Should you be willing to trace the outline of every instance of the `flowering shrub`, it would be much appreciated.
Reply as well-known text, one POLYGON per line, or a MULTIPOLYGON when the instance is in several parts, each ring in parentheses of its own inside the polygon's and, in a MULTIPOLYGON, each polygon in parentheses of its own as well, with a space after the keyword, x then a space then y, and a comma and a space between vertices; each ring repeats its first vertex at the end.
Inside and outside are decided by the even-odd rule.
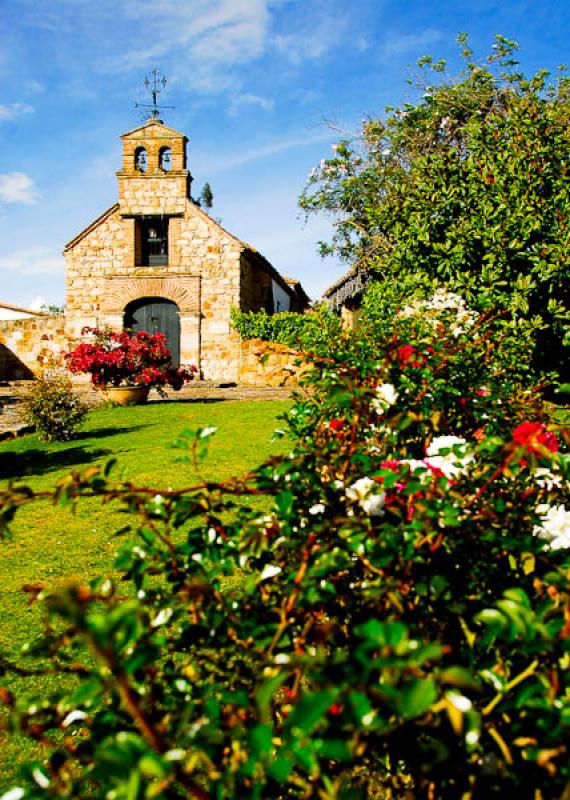
MULTIPOLYGON (((319 355, 288 417, 291 452, 267 462, 245 478, 221 484, 203 483, 177 490, 116 485, 103 470, 68 477, 53 494, 62 503, 92 493, 119 500, 138 520, 135 537, 122 545, 115 564, 117 576, 40 592, 48 617, 45 638, 30 645, 28 655, 50 657, 51 670, 76 673, 77 683, 40 698, 4 697, 16 726, 52 747, 50 759, 25 766, 11 797, 184 797, 241 800, 408 798, 564 797, 570 785, 570 591, 569 432, 552 425, 533 387, 517 387, 499 367, 507 353, 489 346, 493 320, 478 320, 463 334, 402 317, 386 337, 374 338, 372 329, 340 336, 319 355), (266 500, 263 510, 240 501, 249 495, 266 500), (397 354, 411 346, 417 366, 397 354)), ((16 488, 0 495, 0 512, 7 523, 34 493, 16 488)), ((196 457, 213 429, 196 432, 191 455, 196 457)))
POLYGON ((173 368, 165 336, 159 333, 151 334, 144 331, 130 331, 114 332, 107 328, 100 329, 85 327, 81 333, 91 335, 92 340, 79 345, 72 351, 66 354, 67 366, 73 374, 90 374, 92 384, 97 388, 105 388, 111 386, 131 385, 153 387, 161 393, 166 385, 177 391, 187 382, 192 380, 197 370, 195 366, 173 368))
POLYGON ((73 390, 71 383, 67 375, 54 372, 47 374, 33 382, 23 398, 23 416, 24 420, 35 427, 41 439, 45 441, 65 441, 70 439, 73 433, 80 425, 88 412, 88 408, 73 390))

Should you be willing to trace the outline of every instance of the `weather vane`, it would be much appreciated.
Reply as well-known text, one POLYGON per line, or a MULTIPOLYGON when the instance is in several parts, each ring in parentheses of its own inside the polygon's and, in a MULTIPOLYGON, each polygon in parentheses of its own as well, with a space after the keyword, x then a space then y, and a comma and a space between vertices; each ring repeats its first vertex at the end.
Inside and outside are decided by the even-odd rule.
POLYGON ((135 108, 141 108, 150 113, 148 117, 159 118, 161 109, 172 109, 176 107, 172 106, 158 106, 158 96, 165 87, 167 82, 166 78, 162 75, 158 69, 154 69, 145 77, 144 84, 152 98, 152 104, 147 104, 135 103, 135 108))

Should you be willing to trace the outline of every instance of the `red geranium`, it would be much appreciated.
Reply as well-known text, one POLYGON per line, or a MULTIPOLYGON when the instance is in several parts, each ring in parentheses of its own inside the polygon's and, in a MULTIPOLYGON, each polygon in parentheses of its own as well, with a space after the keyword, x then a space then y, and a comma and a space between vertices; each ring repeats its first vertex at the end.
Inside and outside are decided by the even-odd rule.
POLYGON ((159 393, 166 384, 176 390, 192 379, 197 369, 193 366, 175 368, 172 364, 171 355, 164 334, 150 334, 144 331, 135 332, 130 330, 115 332, 107 328, 84 328, 82 333, 93 335, 93 341, 83 343, 65 355, 69 371, 78 374, 90 374, 92 384, 99 389, 109 386, 135 385, 158 388, 159 393))

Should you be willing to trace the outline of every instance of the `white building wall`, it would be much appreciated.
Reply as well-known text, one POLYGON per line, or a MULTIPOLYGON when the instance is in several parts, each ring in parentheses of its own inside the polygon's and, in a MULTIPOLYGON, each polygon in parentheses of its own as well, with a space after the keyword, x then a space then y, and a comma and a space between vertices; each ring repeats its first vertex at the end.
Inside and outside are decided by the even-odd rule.
POLYGON ((282 312, 290 310, 291 300, 290 296, 276 281, 272 280, 273 303, 275 312, 282 312))

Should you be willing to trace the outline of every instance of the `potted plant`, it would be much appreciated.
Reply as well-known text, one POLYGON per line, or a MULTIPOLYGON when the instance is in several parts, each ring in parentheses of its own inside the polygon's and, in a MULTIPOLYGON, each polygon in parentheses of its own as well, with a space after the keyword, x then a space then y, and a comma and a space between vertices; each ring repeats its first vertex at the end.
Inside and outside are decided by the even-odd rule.
POLYGON ((82 329, 82 335, 90 335, 90 341, 83 342, 65 355, 68 370, 76 374, 90 374, 93 387, 105 391, 110 400, 121 405, 127 405, 145 402, 151 388, 156 388, 160 395, 165 397, 165 386, 178 391, 186 383, 193 379, 197 371, 195 365, 174 367, 165 336, 160 333, 151 334, 144 331, 125 330, 117 333, 108 328, 93 328, 87 327, 82 329))

